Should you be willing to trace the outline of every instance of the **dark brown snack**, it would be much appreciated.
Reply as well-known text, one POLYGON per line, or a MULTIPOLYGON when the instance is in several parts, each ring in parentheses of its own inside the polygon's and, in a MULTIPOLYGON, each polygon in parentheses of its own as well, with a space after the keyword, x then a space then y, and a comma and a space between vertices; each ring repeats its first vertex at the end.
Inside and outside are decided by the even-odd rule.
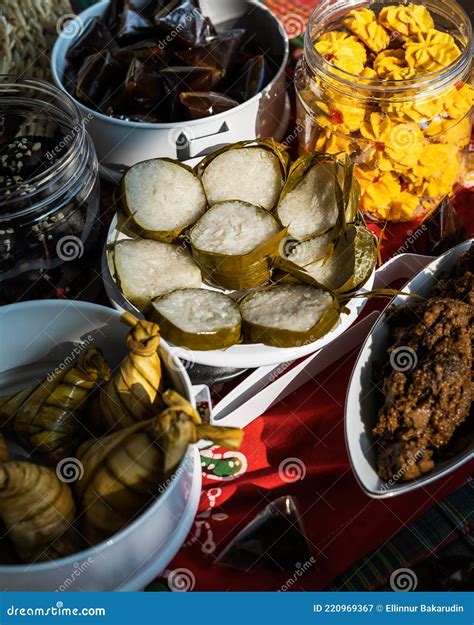
POLYGON ((83 104, 106 115, 128 121, 161 122, 176 122, 206 117, 237 106, 260 92, 271 78, 265 52, 257 44, 246 28, 237 27, 217 33, 209 18, 202 13, 197 0, 112 0, 103 15, 92 19, 77 40, 71 44, 66 56, 68 63, 63 72, 63 85, 83 104))
POLYGON ((182 104, 186 109, 188 114, 191 119, 197 119, 211 116, 231 109, 239 104, 237 101, 223 94, 215 92, 182 92, 180 95, 180 100, 182 104))
POLYGON ((392 328, 390 344, 388 351, 391 366, 385 369, 386 376, 383 385, 384 402, 379 412, 377 425, 373 431, 378 447, 378 470, 381 478, 387 480, 400 473, 400 479, 405 482, 433 468, 432 452, 447 446, 455 430, 468 416, 471 403, 471 380, 472 352, 470 330, 473 309, 465 303, 449 299, 433 298, 424 303, 400 308, 391 320, 392 328), (393 326, 394 319, 401 321, 401 325, 393 326), (421 453, 418 460, 415 456, 417 450, 421 453))

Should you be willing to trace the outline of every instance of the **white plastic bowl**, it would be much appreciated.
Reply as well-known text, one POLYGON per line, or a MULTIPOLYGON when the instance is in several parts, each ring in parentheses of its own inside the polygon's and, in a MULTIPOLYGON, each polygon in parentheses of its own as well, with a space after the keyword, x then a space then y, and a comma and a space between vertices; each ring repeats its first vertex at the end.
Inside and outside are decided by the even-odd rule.
MULTIPOLYGON (((229 111, 206 118, 184 122, 155 124, 130 122, 112 118, 88 108, 73 98, 84 118, 86 127, 94 142, 100 165, 102 175, 108 179, 117 182, 129 167, 141 161, 157 157, 169 157, 193 163, 220 146, 239 141, 265 137, 273 137, 278 140, 282 140, 288 124, 290 108, 286 88, 285 70, 289 53, 288 37, 280 21, 263 5, 253 0, 245 0, 224 3, 220 0, 208 0, 202 3, 202 9, 218 27, 232 28, 235 23, 242 24, 250 31, 256 34, 261 45, 281 60, 270 83, 256 96, 229 111)), ((71 37, 71 33, 78 35, 93 17, 103 14, 109 0, 104 0, 87 9, 74 19, 57 39, 52 52, 51 64, 54 83, 65 92, 62 78, 66 63, 66 54, 76 37, 71 37)))
MULTIPOLYGON (((366 494, 374 498, 385 498, 403 494, 422 487, 452 472, 474 457, 474 439, 466 449, 450 459, 437 463, 431 472, 408 483, 393 479, 389 482, 385 482, 379 478, 376 468, 376 449, 371 432, 376 423, 378 410, 377 389, 371 380, 373 368, 378 361, 382 361, 386 356, 388 330, 385 312, 379 319, 364 343, 352 373, 346 399, 345 414, 345 428, 346 444, 353 472, 359 484, 366 494)), ((404 292, 417 294, 425 297, 429 295, 443 273, 450 273, 460 255, 472 245, 473 238, 453 248, 429 264, 403 287, 404 292)), ((394 298, 387 309, 407 302, 409 295, 400 295, 394 298)))
MULTIPOLYGON (((196 514, 201 488, 201 470, 198 449, 193 447, 188 452, 164 493, 131 524, 106 542, 66 558, 30 565, 0 566, 0 590, 5 591, 111 591, 115 590, 134 591, 141 589, 165 569, 184 541, 196 514)), ((83 302, 45 300, 0 307, 0 395, 4 395, 45 375, 72 354, 75 346, 86 343, 101 348, 111 366, 116 366, 125 355, 125 338, 129 328, 120 322, 120 314, 112 309, 83 302)), ((170 352, 166 342, 162 340, 160 348, 162 363, 175 389, 195 405, 191 384, 186 371, 180 361, 170 352)))

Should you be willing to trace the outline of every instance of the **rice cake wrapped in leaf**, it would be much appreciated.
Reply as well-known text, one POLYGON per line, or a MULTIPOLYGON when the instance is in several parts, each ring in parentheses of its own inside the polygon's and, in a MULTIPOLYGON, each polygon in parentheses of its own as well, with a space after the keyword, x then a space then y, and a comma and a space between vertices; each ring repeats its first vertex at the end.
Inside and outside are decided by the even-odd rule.
POLYGON ((161 158, 141 162, 130 168, 121 180, 119 203, 121 207, 131 218, 139 234, 144 237, 168 243, 176 239, 182 232, 193 224, 204 214, 207 204, 205 193, 200 180, 189 166, 167 158, 161 158))
POLYGON ((336 157, 325 154, 306 154, 301 157, 292 165, 289 176, 281 195, 276 211, 278 218, 283 225, 287 227, 289 234, 300 239, 313 237, 335 227, 343 228, 344 224, 353 222, 356 217, 359 205, 360 195, 360 188, 356 179, 353 175, 353 166, 347 156, 344 163, 340 163, 336 157))
POLYGON ((168 390, 163 395, 165 409, 153 419, 137 423, 104 438, 84 443, 79 450, 78 456, 84 467, 84 477, 75 483, 77 497, 83 511, 84 531, 87 539, 93 543, 105 540, 128 524, 156 497, 182 461, 189 445, 203 438, 231 449, 238 449, 244 432, 237 429, 203 425, 198 413, 187 401, 174 391, 168 390))
MULTIPOLYGON (((157 351, 160 343, 160 330, 156 324, 136 317, 129 313, 124 313, 121 320, 132 327, 127 337, 127 345, 128 353, 109 381, 100 388, 99 396, 100 418, 99 430, 116 431, 135 423, 151 417, 154 413, 162 378, 161 361, 157 351)), ((98 421, 98 415, 92 415, 93 420, 98 421)))
POLYGON ((20 440, 28 449, 41 455, 49 465, 56 465, 62 458, 73 456, 78 445, 85 435, 80 413, 87 398, 98 380, 110 378, 110 369, 99 350, 95 348, 88 348, 78 362, 55 372, 39 383, 10 396, 2 398, 0 405, 0 413, 2 422, 17 435, 20 440))
POLYGON ((270 279, 273 262, 278 255, 279 244, 285 235, 272 215, 266 209, 236 200, 217 203, 204 214, 190 232, 190 240, 193 255, 203 272, 207 281, 212 284, 230 290, 241 290, 260 286, 270 279))
POLYGON ((165 339, 176 345, 183 346, 195 350, 203 350, 224 349, 239 342, 241 338, 241 317, 238 305, 232 298, 220 292, 203 289, 179 289, 152 302, 148 313, 151 319, 157 322, 165 339))
POLYGON ((80 542, 73 526, 76 513, 76 509, 70 488, 67 484, 59 480, 55 472, 46 467, 25 462, 8 461, 0 463, 0 516, 6 528, 7 534, 20 558, 25 563, 45 561, 69 555, 80 550, 80 542))
POLYGON ((280 267, 302 280, 341 293, 349 293, 355 291, 365 283, 372 273, 375 267, 377 258, 377 241, 373 234, 362 226, 351 224, 335 239, 332 232, 301 242, 292 247, 285 257, 280 267))
POLYGON ((235 143, 213 152, 199 163, 197 170, 201 179, 210 205, 227 200, 241 200, 269 210, 273 209, 277 202, 286 179, 289 161, 286 147, 270 139, 235 143))
POLYGON ((124 296, 138 308, 143 311, 151 300, 165 293, 181 288, 200 288, 202 281, 201 271, 187 250, 181 245, 173 245, 157 241, 138 238, 120 241, 115 244, 111 253, 111 259, 116 280, 118 285, 124 296))
POLYGON ((281 284, 266 289, 258 290, 246 296, 241 302, 240 307, 243 323, 244 338, 251 343, 262 343, 266 345, 282 348, 293 347, 311 343, 328 333, 338 321, 340 313, 339 305, 331 293, 308 285, 296 284, 281 284))

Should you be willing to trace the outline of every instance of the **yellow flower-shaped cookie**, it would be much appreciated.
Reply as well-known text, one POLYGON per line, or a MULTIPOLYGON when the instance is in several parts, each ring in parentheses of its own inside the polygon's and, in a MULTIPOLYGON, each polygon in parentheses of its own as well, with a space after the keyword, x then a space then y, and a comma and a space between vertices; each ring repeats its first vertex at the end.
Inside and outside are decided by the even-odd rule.
POLYGON ((428 143, 424 147, 419 157, 418 163, 407 177, 412 180, 437 176, 440 172, 448 167, 451 161, 456 159, 458 149, 456 145, 452 144, 432 143, 428 143))
POLYGON ((412 4, 404 5, 403 4, 384 7, 379 14, 379 23, 390 31, 399 33, 405 37, 427 32, 434 27, 434 22, 429 12, 424 6, 412 4))
POLYGON ((353 36, 341 31, 332 31, 321 35, 315 44, 316 50, 336 67, 349 73, 359 75, 363 70, 367 58, 366 51, 362 43, 353 36))
POLYGON ((407 168, 411 168, 415 166, 423 149, 423 134, 417 125, 413 123, 395 123, 385 113, 373 112, 368 119, 362 123, 360 130, 362 136, 372 142, 375 157, 379 168, 383 171, 403 171, 407 168))
POLYGON ((400 184, 397 176, 389 172, 382 172, 376 168, 372 168, 365 166, 355 166, 355 175, 360 184, 362 190, 361 201, 361 208, 375 217, 379 219, 385 219, 389 214, 392 201, 398 196, 401 190, 400 184))
POLYGON ((388 80, 404 80, 412 78, 416 75, 416 69, 409 66, 405 57, 405 50, 401 49, 389 49, 379 53, 374 61, 373 67, 379 77, 388 80))
POLYGON ((330 101, 327 103, 320 100, 317 104, 320 111, 315 117, 316 122, 323 127, 343 134, 347 134, 358 131, 365 117, 365 110, 354 105, 355 106, 346 105, 330 101))
POLYGON ((390 42, 390 37, 386 30, 378 23, 374 12, 369 9, 364 8, 352 10, 348 13, 343 22, 347 29, 353 33, 372 51, 379 52, 387 48, 390 42))
POLYGON ((391 204, 390 208, 389 219, 393 221, 410 221, 417 217, 420 211, 420 200, 417 194, 407 191, 403 191, 395 197, 391 204))
POLYGON ((405 43, 405 57, 409 66, 415 68, 418 74, 425 73, 431 73, 442 69, 448 66, 452 63, 459 57, 461 53, 452 36, 448 34, 432 28, 425 33, 419 33, 405 43))
POLYGON ((452 119, 459 119, 464 117, 471 109, 474 103, 474 90, 468 84, 462 83, 458 83, 453 87, 445 92, 438 101, 439 103, 444 109, 445 114, 452 119))
POLYGON ((443 167, 438 169, 438 172, 434 175, 422 181, 421 184, 415 187, 417 194, 423 197, 435 199, 440 199, 443 197, 452 193, 453 187, 459 177, 460 165, 458 159, 452 159, 443 167))
POLYGON ((321 129, 315 137, 314 150, 318 152, 329 153, 327 154, 352 153, 355 149, 355 147, 350 139, 337 133, 327 129, 321 129))

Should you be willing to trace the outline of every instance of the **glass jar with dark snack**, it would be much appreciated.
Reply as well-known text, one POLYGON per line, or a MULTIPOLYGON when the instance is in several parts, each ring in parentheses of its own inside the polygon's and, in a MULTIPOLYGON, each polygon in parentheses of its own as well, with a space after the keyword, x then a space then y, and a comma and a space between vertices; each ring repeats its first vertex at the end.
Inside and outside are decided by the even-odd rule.
POLYGON ((93 145, 86 131, 87 118, 82 119, 76 106, 69 97, 48 83, 34 80, 23 80, 2 76, 0 80, 0 304, 42 298, 68 298, 91 293, 91 283, 100 284, 100 278, 95 278, 91 270, 99 255, 100 225, 99 219, 100 195, 97 159, 93 145))

